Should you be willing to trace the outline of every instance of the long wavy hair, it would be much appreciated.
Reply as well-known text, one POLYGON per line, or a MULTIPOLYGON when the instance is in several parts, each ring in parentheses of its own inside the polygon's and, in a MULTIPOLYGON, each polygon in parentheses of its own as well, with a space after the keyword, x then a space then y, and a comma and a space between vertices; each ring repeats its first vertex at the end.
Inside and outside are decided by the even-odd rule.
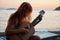
MULTIPOLYGON (((17 11, 10 16, 9 20, 8 20, 8 25, 7 26, 9 26, 9 25, 11 26, 10 24, 17 26, 16 25, 20 25, 22 23, 22 21, 24 18, 28 17, 28 15, 30 15, 30 13, 29 12, 32 12, 32 6, 28 2, 24 2, 20 6, 17 11), (27 15, 27 14, 29 14, 27 15)), ((30 18, 30 17, 29 18, 30 18)), ((30 20, 30 19, 29 20, 30 20)))

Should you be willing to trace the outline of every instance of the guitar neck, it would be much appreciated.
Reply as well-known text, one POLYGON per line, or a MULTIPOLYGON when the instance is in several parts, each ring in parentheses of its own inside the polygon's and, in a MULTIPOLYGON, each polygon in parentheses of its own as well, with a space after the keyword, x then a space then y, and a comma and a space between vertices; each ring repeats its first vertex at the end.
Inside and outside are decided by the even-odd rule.
POLYGON ((36 17, 30 25, 30 30, 32 28, 40 22, 41 20, 40 16, 42 16, 40 15, 37 17, 36 17))
POLYGON ((40 13, 33 21, 30 25, 30 30, 32 28, 39 23, 42 19, 41 17, 44 15, 45 11, 43 10, 42 10, 38 13, 40 13))

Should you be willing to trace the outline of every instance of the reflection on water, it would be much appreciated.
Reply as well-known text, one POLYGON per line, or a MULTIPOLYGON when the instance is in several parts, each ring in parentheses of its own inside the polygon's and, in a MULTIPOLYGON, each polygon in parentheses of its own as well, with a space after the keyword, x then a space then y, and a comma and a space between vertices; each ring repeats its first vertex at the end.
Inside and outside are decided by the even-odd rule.
MULTIPOLYGON (((55 30, 59 31, 60 29, 60 11, 46 11, 46 12, 44 16, 42 21, 37 25, 36 24, 36 28, 35 26, 36 30, 40 30, 46 31, 51 30, 52 31, 53 30, 57 31, 55 30), (38 28, 39 28, 40 29, 38 29, 38 28)), ((0 10, 0 32, 5 30, 6 26, 7 26, 7 22, 9 18, 10 15, 16 11, 14 10, 0 10)), ((37 17, 39 13, 38 14, 39 10, 36 11, 35 9, 32 14, 32 22, 36 16, 37 17)))

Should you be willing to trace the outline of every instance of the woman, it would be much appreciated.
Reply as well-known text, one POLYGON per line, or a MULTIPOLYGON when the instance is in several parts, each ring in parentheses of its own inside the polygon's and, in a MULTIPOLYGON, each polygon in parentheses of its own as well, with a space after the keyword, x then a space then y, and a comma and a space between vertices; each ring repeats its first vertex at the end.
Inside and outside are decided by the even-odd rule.
POLYGON ((35 34, 35 29, 34 28, 30 29, 29 30, 29 26, 31 18, 32 9, 31 5, 27 2, 23 2, 16 12, 9 17, 11 18, 9 18, 7 27, 5 31, 6 37, 7 35, 7 40, 39 40, 41 39, 37 36, 33 36, 34 32, 35 34))

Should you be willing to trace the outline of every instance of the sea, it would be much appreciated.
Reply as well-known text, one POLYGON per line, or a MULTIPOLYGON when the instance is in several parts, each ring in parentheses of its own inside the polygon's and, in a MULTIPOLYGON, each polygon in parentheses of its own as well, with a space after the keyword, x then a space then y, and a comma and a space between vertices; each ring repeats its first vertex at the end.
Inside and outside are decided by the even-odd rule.
MULTIPOLYGON (((45 13, 43 16, 42 21, 38 23, 35 27, 35 30, 38 31, 60 31, 60 11, 49 10, 45 10, 44 9, 45 13)), ((4 32, 6 28, 8 21, 9 18, 11 14, 12 14, 16 11, 18 10, 13 9, 15 10, 10 9, 12 10, 7 10, 3 9, 5 10, 0 10, 0 32, 4 32)), ((31 22, 38 16, 40 11, 42 10, 40 9, 33 9, 32 15, 32 19, 31 22)))

